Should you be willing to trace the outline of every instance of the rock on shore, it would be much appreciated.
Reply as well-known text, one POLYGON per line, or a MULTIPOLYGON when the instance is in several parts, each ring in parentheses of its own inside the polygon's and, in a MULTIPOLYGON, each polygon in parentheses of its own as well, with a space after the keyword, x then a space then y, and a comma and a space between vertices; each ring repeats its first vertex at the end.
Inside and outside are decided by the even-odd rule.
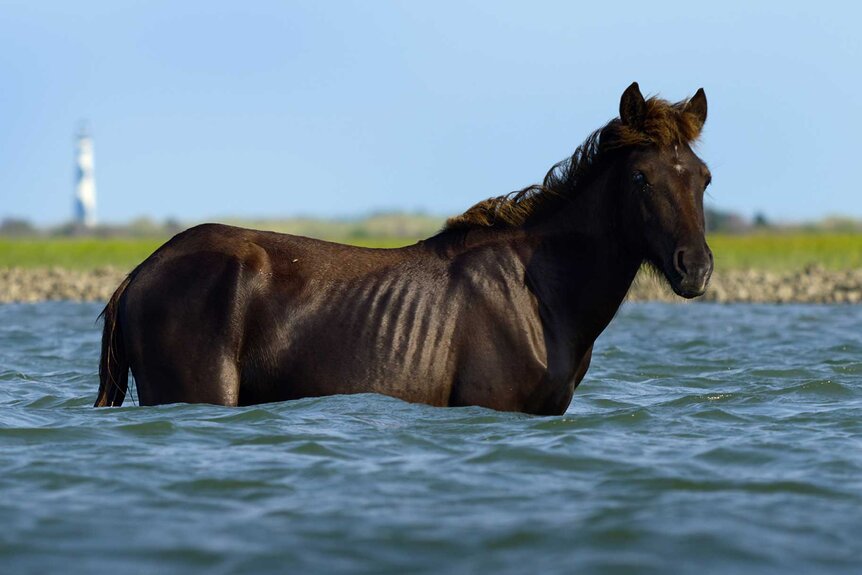
POLYGON ((87 270, 75 270, 56 267, 49 268, 10 268, 0 269, 0 303, 19 302, 35 302, 53 300, 96 301, 106 302, 128 272, 110 267, 106 267, 87 270))
MULTIPOLYGON (((723 302, 790 303, 862 303, 862 269, 840 271, 811 266, 804 269, 790 272, 779 272, 760 270, 740 270, 716 271, 705 296, 693 301, 723 302)), ((12 268, 0 269, 0 303, 19 302, 34 302, 51 300, 98 301, 106 302, 128 271, 108 267, 89 270, 75 270, 60 268, 12 268)), ((687 301, 673 294, 664 281, 651 274, 641 272, 627 297, 631 301, 656 301, 679 302, 687 301)))
MULTIPOLYGON (((732 270, 715 272, 705 295, 692 301, 729 303, 734 302, 761 303, 862 303, 862 269, 848 270, 828 270, 818 266, 809 266, 801 270, 780 272, 763 270, 732 270)), ((663 280, 653 274, 641 271, 628 295, 629 301, 687 301, 675 295, 663 280)))

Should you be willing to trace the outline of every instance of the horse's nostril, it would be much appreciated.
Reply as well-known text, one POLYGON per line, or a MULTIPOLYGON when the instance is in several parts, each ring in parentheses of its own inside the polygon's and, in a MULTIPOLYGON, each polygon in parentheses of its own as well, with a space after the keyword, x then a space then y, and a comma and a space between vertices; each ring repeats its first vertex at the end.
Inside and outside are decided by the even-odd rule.
POLYGON ((674 261, 675 266, 677 270, 680 274, 684 276, 688 273, 684 261, 685 249, 678 249, 675 254, 674 261))

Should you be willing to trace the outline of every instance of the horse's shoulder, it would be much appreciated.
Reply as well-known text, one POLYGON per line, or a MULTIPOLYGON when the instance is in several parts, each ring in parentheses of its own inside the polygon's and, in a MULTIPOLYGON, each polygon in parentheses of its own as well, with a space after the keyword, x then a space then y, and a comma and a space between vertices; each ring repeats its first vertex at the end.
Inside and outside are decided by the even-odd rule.
POLYGON ((468 276, 494 276, 523 270, 523 264, 520 251, 515 243, 510 241, 498 241, 478 244, 464 250, 453 257, 450 264, 450 268, 461 274, 468 276))

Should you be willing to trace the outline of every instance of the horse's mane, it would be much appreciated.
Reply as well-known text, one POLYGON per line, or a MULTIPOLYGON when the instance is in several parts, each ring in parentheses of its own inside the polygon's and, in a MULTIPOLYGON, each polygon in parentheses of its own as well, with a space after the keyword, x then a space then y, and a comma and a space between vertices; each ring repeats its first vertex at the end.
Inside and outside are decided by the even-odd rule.
POLYGON ((692 113, 685 111, 687 100, 673 104, 665 100, 653 97, 646 100, 646 114, 641 128, 637 129, 627 125, 617 118, 592 133, 575 151, 572 156, 553 165, 542 182, 508 194, 484 200, 476 204, 460 215, 447 220, 444 230, 453 230, 483 227, 511 228, 521 226, 553 209, 574 196, 584 182, 594 175, 612 152, 629 147, 653 145, 664 147, 679 143, 691 143, 699 137, 703 123, 692 113))

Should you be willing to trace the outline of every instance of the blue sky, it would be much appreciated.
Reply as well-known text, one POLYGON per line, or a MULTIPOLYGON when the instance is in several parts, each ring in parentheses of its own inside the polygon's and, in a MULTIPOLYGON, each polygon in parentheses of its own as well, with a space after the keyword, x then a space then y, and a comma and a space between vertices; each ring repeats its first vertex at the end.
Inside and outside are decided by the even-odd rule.
POLYGON ((52 2, 4 0, 0 6, 0 217, 25 217, 43 225, 62 222, 71 215, 74 133, 86 117, 94 134, 100 218, 118 223, 139 216, 201 220, 223 217, 349 216, 393 208, 452 215, 481 199, 537 182, 552 163, 570 154, 590 132, 617 114, 620 93, 636 79, 644 92, 678 100, 704 86, 709 100, 709 118, 699 151, 714 172, 711 205, 751 215, 759 210, 778 220, 799 220, 831 215, 862 217, 862 198, 857 169, 862 129, 862 60, 859 36, 860 4, 845 2, 451 2, 168 2, 52 2))

